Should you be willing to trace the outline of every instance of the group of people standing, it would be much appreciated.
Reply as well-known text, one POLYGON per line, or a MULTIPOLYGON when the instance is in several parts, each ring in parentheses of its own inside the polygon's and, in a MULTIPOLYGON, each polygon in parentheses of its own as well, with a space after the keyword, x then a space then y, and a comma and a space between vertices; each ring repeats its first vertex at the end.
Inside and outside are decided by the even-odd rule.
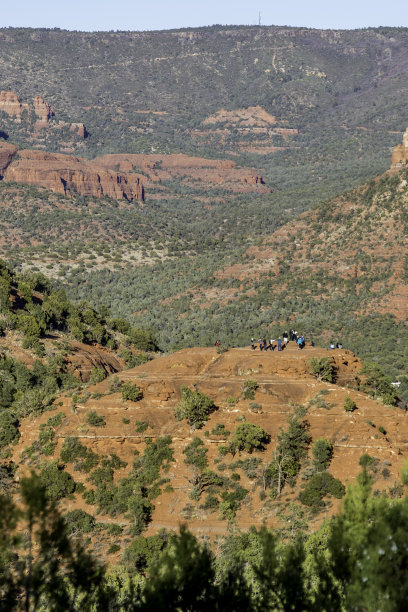
MULTIPOLYGON (((287 345, 289 341, 293 341, 297 343, 299 349, 303 349, 305 345, 305 338, 303 334, 299 335, 297 331, 291 329, 290 332, 284 332, 280 338, 280 336, 276 339, 271 338, 268 343, 266 339, 259 338, 258 342, 260 351, 267 351, 268 349, 272 351, 277 347, 278 351, 283 350, 287 345)), ((252 350, 256 350, 256 343, 254 338, 251 338, 251 346, 252 350)))

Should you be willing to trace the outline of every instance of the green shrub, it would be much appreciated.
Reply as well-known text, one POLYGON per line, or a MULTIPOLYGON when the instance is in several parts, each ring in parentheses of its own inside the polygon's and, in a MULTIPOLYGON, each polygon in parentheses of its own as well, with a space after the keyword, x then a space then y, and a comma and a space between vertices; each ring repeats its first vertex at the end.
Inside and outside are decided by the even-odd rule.
POLYGON ((144 421, 136 421, 136 432, 138 433, 142 433, 147 430, 147 429, 149 426, 148 422, 144 421))
POLYGON ((146 363, 152 359, 147 353, 140 352, 136 354, 128 349, 124 349, 120 354, 126 364, 126 368, 132 368, 146 363))
POLYGON ((191 427, 194 429, 200 429, 208 419, 210 413, 214 411, 216 408, 212 400, 204 394, 198 391, 195 391, 185 386, 181 387, 181 400, 176 410, 176 418, 179 420, 186 419, 191 427))
POLYGON ((343 406, 345 411, 348 412, 353 412, 357 407, 355 403, 349 395, 347 395, 343 406))
POLYGON ((81 509, 76 509, 66 513, 64 516, 64 520, 68 527, 69 533, 89 533, 93 531, 95 527, 95 519, 88 513, 81 509))
POLYGON ((386 431, 384 427, 380 426, 378 427, 378 431, 384 435, 386 435, 387 432, 386 431))
POLYGON ((87 480, 98 487, 102 487, 105 488, 106 485, 113 482, 114 470, 109 466, 99 466, 93 470, 91 474, 87 480))
POLYGON ((235 485, 233 490, 228 492, 224 491, 221 495, 222 500, 219 505, 219 509, 221 518, 227 520, 232 520, 235 516, 238 509, 239 509, 240 503, 248 494, 248 490, 239 485, 235 485))
POLYGON ((339 480, 335 478, 327 471, 315 473, 305 488, 299 495, 300 501, 305 505, 317 508, 324 505, 323 498, 330 495, 340 499, 345 495, 345 487, 339 480))
POLYGON ((364 379, 360 385, 360 389, 375 398, 379 398, 386 404, 391 405, 395 405, 398 398, 397 393, 393 387, 392 387, 390 378, 386 376, 378 364, 365 364, 360 373, 364 379))
POLYGON ((102 427, 106 426, 106 422, 104 417, 102 415, 98 415, 95 411, 91 411, 87 413, 86 418, 87 423, 92 426, 97 427, 102 427))
POLYGON ((198 471, 202 471, 208 467, 207 450, 204 445, 201 439, 197 437, 194 437, 191 443, 184 448, 183 453, 186 457, 185 457, 184 461, 187 465, 191 465, 198 471))
POLYGON ((128 502, 128 512, 127 517, 131 519, 130 533, 134 535, 140 535, 150 521, 154 508, 153 504, 147 499, 145 497, 133 495, 128 502))
POLYGON ((92 449, 88 449, 75 437, 66 437, 62 446, 60 454, 61 461, 64 463, 75 463, 74 469, 86 472, 88 472, 96 466, 99 462, 99 458, 97 454, 92 451, 92 449))
POLYGON ((328 440, 324 439, 319 439, 314 442, 312 450, 314 467, 316 471, 323 471, 327 469, 330 463, 332 457, 333 451, 333 446, 328 440))
POLYGON ((142 572, 148 571, 152 564, 156 562, 161 552, 166 545, 168 537, 160 534, 146 537, 137 536, 126 549, 123 556, 123 560, 127 569, 131 571, 142 572))
POLYGON ((331 361, 328 357, 322 357, 320 358, 311 358, 309 362, 310 364, 313 375, 320 381, 333 382, 334 378, 334 367, 331 361))
POLYGON ((114 554, 118 552, 121 548, 119 544, 113 543, 108 547, 107 554, 114 554))
POLYGON ((251 412, 256 413, 261 413, 262 411, 262 406, 258 403, 253 401, 249 403, 249 408, 251 412))
POLYGON ((107 377, 107 373, 103 367, 93 367, 90 374, 90 382, 94 384, 101 382, 107 377))
POLYGON ((223 424, 218 423, 215 428, 212 429, 211 434, 214 435, 218 436, 227 437, 229 436, 231 432, 225 428, 225 425, 223 424))
POLYGON ((242 469, 244 473, 250 480, 254 480, 257 476, 260 463, 261 463, 261 459, 254 457, 249 457, 245 459, 240 459, 230 464, 229 466, 231 470, 242 469))
POLYGON ((242 390, 242 394, 244 399, 251 399, 251 400, 255 398, 255 392, 258 388, 258 384, 255 380, 249 379, 244 382, 242 390))
POLYGON ((19 429, 18 430, 19 423, 18 419, 6 410, 2 410, 0 413, 0 450, 2 449, 12 442, 17 440, 20 436, 19 429))
POLYGON ((56 446, 56 442, 54 440, 55 435, 54 433, 54 429, 45 424, 41 424, 40 427, 38 443, 39 441, 39 449, 42 454, 47 455, 52 455, 54 452, 56 446))
POLYGON ((66 417, 66 415, 62 412, 58 412, 58 413, 48 419, 47 424, 47 426, 55 428, 62 424, 62 422, 66 417))
POLYGON ((218 507, 220 502, 216 496, 212 494, 208 494, 204 503, 199 507, 206 510, 216 510, 218 507))
POLYGON ((69 474, 63 470, 63 467, 58 465, 55 461, 50 463, 44 464, 40 472, 40 479, 43 486, 45 487, 47 495, 51 500, 57 500, 70 495, 75 491, 75 482, 69 474))
POLYGON ((278 444, 274 453, 274 457, 267 470, 264 476, 264 486, 268 486, 272 487, 271 495, 279 497, 286 482, 293 486, 301 467, 301 460, 307 455, 307 451, 311 438, 308 432, 309 425, 305 418, 306 410, 303 406, 293 405, 293 414, 289 414, 288 419, 288 427, 286 431, 280 428, 277 438, 278 444))
POLYGON ((158 345, 154 334, 150 331, 145 330, 138 328, 131 328, 131 330, 127 332, 127 336, 130 343, 136 348, 142 351, 154 351, 158 350, 158 345))
POLYGON ((107 467, 109 467, 115 470, 117 470, 123 468, 127 466, 127 463, 121 459, 114 453, 110 453, 110 457, 104 457, 101 462, 102 466, 107 467))
POLYGON ((122 401, 128 401, 137 402, 143 398, 143 392, 138 386, 134 384, 129 381, 129 382, 124 383, 121 389, 122 395, 122 401))
POLYGON ((79 458, 85 457, 87 452, 87 448, 80 442, 78 438, 74 437, 67 437, 64 441, 61 450, 60 454, 61 460, 65 463, 72 462, 79 458))
POLYGON ((363 468, 367 468, 374 464, 376 462, 376 458, 371 456, 367 453, 365 453, 359 458, 359 463, 363 468))
POLYGON ((245 451, 251 453, 255 450, 261 451, 265 449, 265 445, 270 442, 270 435, 259 426, 246 422, 239 425, 235 431, 233 438, 229 444, 230 451, 233 455, 237 451, 245 451))

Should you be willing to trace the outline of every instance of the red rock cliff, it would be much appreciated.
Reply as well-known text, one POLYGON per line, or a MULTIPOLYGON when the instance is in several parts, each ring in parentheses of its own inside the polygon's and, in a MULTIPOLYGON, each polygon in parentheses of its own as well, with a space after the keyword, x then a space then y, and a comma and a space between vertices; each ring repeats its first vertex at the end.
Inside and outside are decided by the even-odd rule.
POLYGON ((407 164, 408 160, 408 127, 403 136, 403 143, 396 146, 393 151, 392 158, 392 168, 399 168, 407 164))
POLYGON ((96 197, 109 196, 115 199, 122 199, 144 201, 144 189, 140 177, 134 174, 129 175, 100 167, 94 162, 72 156, 29 150, 20 150, 18 156, 9 162, 3 173, 4 181, 10 181, 43 187, 52 191, 66 195, 70 193, 96 197))
POLYGON ((0 178, 3 176, 4 172, 16 154, 18 148, 5 142, 0 142, 0 178))
POLYGON ((11 91, 4 91, 4 90, 0 92, 0 111, 4 112, 11 117, 15 117, 19 121, 24 110, 29 111, 29 104, 23 104, 17 94, 11 91))
POLYGON ((33 101, 34 111, 35 115, 40 119, 36 122, 36 129, 40 129, 48 126, 49 119, 53 116, 55 116, 55 112, 53 108, 40 96, 35 96, 33 101))

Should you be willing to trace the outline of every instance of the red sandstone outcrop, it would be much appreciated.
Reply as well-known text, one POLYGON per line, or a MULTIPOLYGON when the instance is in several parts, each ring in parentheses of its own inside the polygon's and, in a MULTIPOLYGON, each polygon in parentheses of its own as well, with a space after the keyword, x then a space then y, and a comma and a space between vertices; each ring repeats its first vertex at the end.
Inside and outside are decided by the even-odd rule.
MULTIPOLYGON (((6 113, 17 122, 20 122, 22 114, 25 110, 32 115, 34 114, 37 119, 34 128, 37 131, 49 127, 50 119, 55 116, 55 112, 52 106, 44 100, 43 96, 36 96, 33 100, 33 104, 23 103, 17 94, 11 91, 0 91, 0 110, 6 113)), ((68 126, 71 132, 75 133, 80 137, 84 139, 88 136, 85 125, 79 122, 69 123, 63 121, 53 122, 52 127, 57 129, 66 127, 68 126)))
POLYGON ((115 168, 119 164, 120 171, 127 172, 141 170, 147 177, 144 181, 146 186, 154 185, 167 180, 176 179, 197 189, 219 186, 226 190, 237 193, 254 191, 267 193, 271 190, 265 185, 261 176, 251 169, 245 168, 238 168, 235 161, 229 160, 218 160, 188 156, 184 154, 171 154, 167 155, 155 154, 150 155, 136 154, 107 154, 94 161, 99 165, 110 169, 115 168))
POLYGON ((14 146, 5 142, 0 142, 0 177, 2 177, 5 170, 13 159, 17 152, 17 147, 14 146))
POLYGON ((392 158, 392 163, 391 168, 400 168, 408 163, 408 127, 403 136, 403 143, 396 146, 393 151, 392 158))
POLYGON ((5 181, 10 181, 43 187, 52 191, 66 195, 70 193, 75 193, 85 196, 94 196, 98 197, 107 196, 117 199, 144 201, 144 188, 140 178, 135 174, 128 175, 101 167, 94 162, 72 156, 29 150, 20 150, 18 156, 8 165, 3 174, 5 181))
POLYGON ((259 106, 250 106, 252 107, 238 109, 230 111, 223 109, 221 109, 214 114, 208 117, 203 121, 203 125, 213 125, 219 123, 238 124, 242 127, 246 127, 263 126, 268 127, 276 124, 276 118, 267 112, 266 110, 259 106))
POLYGON ((15 117, 17 121, 21 121, 21 116, 24 110, 29 111, 29 105, 21 102, 19 96, 15 93, 11 91, 4 91, 4 90, 0 92, 0 111, 4 112, 11 117, 15 117))
POLYGON ((84 139, 88 136, 87 131, 84 124, 82 123, 74 123, 70 124, 70 131, 75 133, 79 136, 84 139))
POLYGON ((233 193, 270 192, 263 179, 254 169, 238 168, 235 162, 230 160, 214 160, 189 156, 181 154, 165 155, 152 155, 130 154, 106 155, 91 161, 64 154, 30 150, 20 150, 16 156, 16 148, 6 143, 0 148, 0 176, 5 176, 3 180, 43 187, 62 194, 76 193, 86 196, 109 196, 115 199, 122 199, 144 201, 144 185, 155 185, 165 196, 165 185, 160 184, 165 181, 175 179, 201 193, 209 187, 218 186, 233 193), (138 173, 141 169, 146 176, 142 179, 138 173), (116 171, 119 164, 120 173, 116 171))
POLYGON ((48 126, 48 122, 52 116, 55 116, 55 112, 53 108, 40 96, 35 96, 33 101, 34 111, 35 115, 40 119, 36 123, 36 129, 40 129, 48 126))

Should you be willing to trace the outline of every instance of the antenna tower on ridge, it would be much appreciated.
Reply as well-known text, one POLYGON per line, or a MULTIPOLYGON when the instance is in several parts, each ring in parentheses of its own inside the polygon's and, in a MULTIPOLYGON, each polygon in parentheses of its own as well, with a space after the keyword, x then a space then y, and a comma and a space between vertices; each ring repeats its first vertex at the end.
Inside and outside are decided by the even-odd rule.
POLYGON ((259 16, 258 25, 261 26, 261 12, 259 12, 259 16))

